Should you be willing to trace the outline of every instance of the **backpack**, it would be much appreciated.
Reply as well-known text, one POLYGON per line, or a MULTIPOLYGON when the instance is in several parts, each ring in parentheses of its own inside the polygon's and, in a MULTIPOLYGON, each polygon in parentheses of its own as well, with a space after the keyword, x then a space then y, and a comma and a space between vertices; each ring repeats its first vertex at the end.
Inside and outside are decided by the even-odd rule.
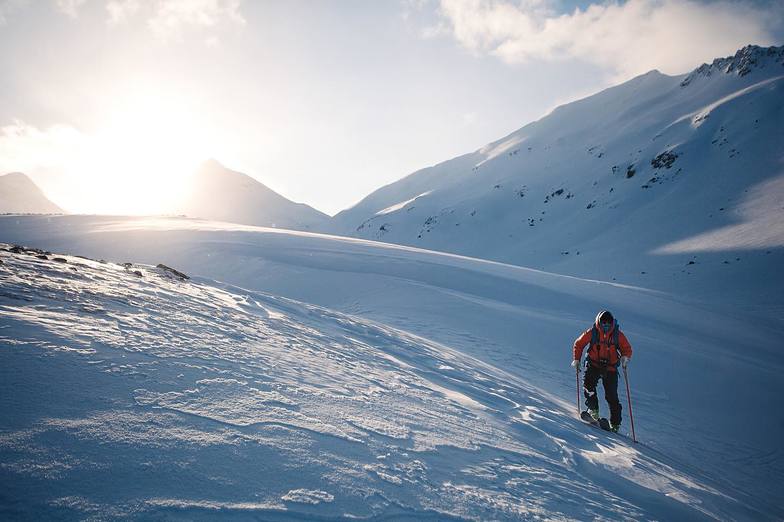
MULTIPOLYGON (((595 346, 597 346, 597 358, 600 354, 600 346, 603 344, 607 344, 608 349, 610 345, 614 346, 618 356, 617 361, 614 366, 617 368, 620 364, 620 350, 619 341, 620 325, 616 322, 610 341, 608 343, 601 343, 599 340, 599 332, 595 324, 592 327, 592 335, 588 352, 595 346)), ((607 359, 600 358, 597 360, 591 360, 589 356, 586 359, 586 364, 589 361, 600 368, 605 369, 609 366, 609 352, 607 359)))

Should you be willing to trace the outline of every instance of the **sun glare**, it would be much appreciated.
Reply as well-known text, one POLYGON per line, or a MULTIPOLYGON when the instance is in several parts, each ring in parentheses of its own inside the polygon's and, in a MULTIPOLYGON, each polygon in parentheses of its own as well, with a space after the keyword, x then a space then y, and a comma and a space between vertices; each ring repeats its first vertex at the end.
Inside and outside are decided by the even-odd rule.
POLYGON ((151 214, 166 213, 178 208, 190 176, 200 163, 209 157, 207 127, 193 107, 188 105, 184 100, 148 94, 117 102, 116 110, 111 111, 104 127, 100 129, 92 139, 78 167, 86 185, 80 196, 83 208, 90 212, 118 214, 151 214))

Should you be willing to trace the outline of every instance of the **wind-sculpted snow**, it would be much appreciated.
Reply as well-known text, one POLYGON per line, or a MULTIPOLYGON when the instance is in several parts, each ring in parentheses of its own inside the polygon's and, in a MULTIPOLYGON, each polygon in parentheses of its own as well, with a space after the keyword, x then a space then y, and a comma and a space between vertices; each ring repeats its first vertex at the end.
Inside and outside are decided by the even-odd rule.
POLYGON ((662 455, 617 436, 608 436, 575 421, 569 407, 507 372, 410 333, 317 306, 196 278, 185 280, 150 265, 121 265, 68 256, 53 256, 17 249, 0 254, 0 517, 18 519, 262 516, 264 520, 336 518, 451 519, 748 518, 757 513, 695 472, 681 469, 662 455))

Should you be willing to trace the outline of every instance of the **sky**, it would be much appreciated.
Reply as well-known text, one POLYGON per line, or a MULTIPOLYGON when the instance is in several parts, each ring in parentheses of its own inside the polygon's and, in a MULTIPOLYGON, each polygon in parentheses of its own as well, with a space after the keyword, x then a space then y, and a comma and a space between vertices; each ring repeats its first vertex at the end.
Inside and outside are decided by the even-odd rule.
POLYGON ((553 108, 654 69, 680 75, 713 58, 730 55, 745 44, 780 45, 784 42, 784 0, 693 1, 679 0, 630 0, 623 2, 552 0, 280 0, 0 0, 0 172, 27 172, 54 202, 71 213, 171 213, 198 164, 213 157, 227 167, 246 173, 289 198, 331 214, 351 206, 372 191, 417 170, 472 151, 545 115, 553 108))

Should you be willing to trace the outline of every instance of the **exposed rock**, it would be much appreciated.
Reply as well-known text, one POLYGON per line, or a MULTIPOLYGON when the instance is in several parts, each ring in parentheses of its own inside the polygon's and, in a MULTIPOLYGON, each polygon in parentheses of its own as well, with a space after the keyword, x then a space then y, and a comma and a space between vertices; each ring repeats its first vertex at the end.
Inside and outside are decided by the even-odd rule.
POLYGON ((678 154, 673 151, 665 151, 655 157, 651 161, 652 167, 658 169, 663 168, 670 169, 675 161, 679 156, 678 154))
POLYGON ((187 280, 191 278, 184 273, 177 270, 173 268, 163 264, 158 264, 156 267, 182 280, 187 280))

